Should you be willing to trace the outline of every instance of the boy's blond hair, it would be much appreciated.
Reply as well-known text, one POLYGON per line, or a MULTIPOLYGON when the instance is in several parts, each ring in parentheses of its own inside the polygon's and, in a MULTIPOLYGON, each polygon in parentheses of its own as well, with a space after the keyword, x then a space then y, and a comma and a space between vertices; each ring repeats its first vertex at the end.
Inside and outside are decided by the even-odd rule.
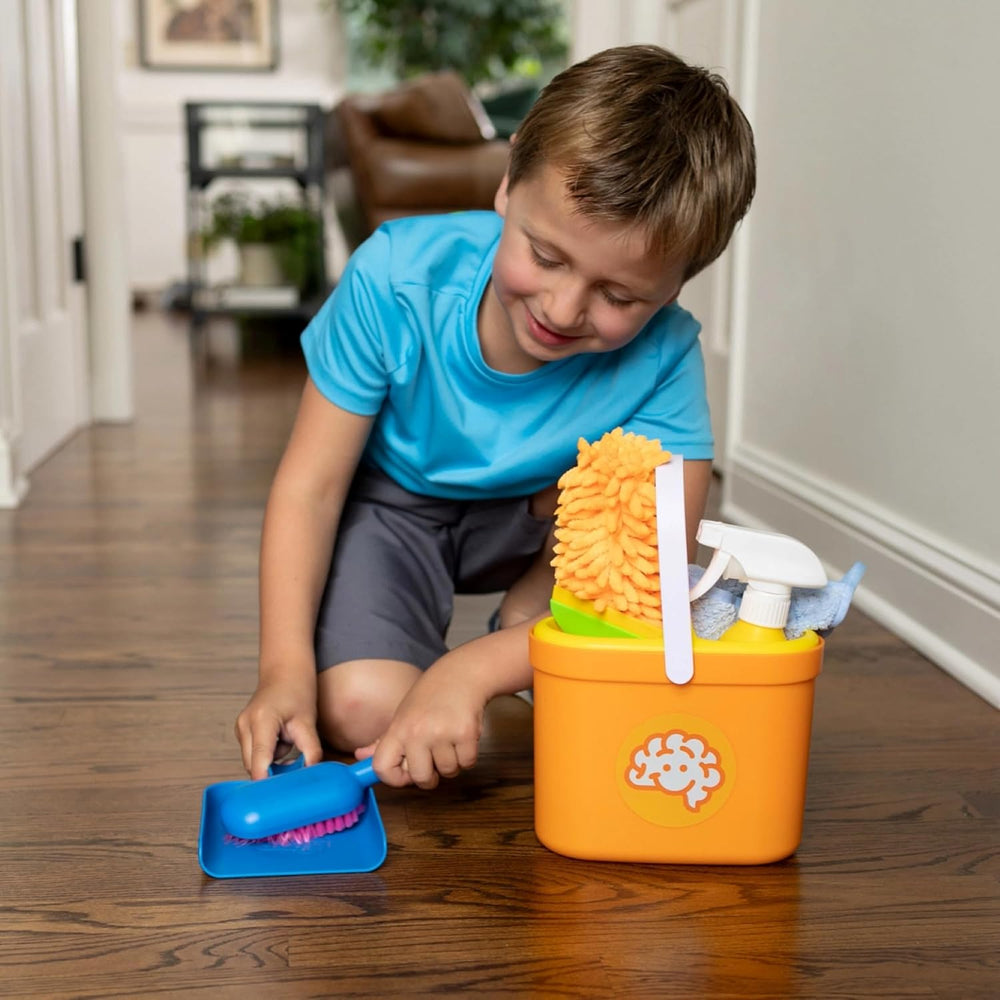
POLYGON ((545 88, 519 128, 512 148, 508 176, 510 189, 544 164, 555 166, 563 174, 570 197, 584 216, 601 221, 638 227, 648 237, 650 252, 688 260, 684 278, 690 278, 715 260, 725 249, 739 220, 748 210, 755 188, 755 153, 752 129, 721 76, 688 64, 664 49, 651 45, 632 45, 605 50, 561 72, 545 88))

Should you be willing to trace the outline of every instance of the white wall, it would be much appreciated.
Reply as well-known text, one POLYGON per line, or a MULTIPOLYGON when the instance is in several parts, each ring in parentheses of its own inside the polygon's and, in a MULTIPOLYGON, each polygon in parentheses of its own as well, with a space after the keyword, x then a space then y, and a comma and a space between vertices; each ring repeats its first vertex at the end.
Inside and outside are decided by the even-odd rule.
POLYGON ((620 41, 666 41, 665 27, 683 7, 742 8, 742 100, 756 131, 759 161, 759 195, 736 239, 731 295, 729 409, 724 506, 726 518, 788 532, 811 544, 837 576, 858 558, 870 567, 856 603, 994 704, 1000 704, 1000 519, 995 516, 999 478, 995 398, 1000 366, 994 289, 1000 273, 996 225, 1000 215, 996 165, 1000 158, 1000 118, 995 109, 1000 80, 995 50, 1000 33, 1000 5, 991 0, 946 4, 933 0, 694 0, 663 4, 627 0, 613 18, 597 0, 576 0, 577 24, 599 24, 577 55, 620 41))
POLYGON ((860 604, 997 705, 1000 699, 1000 521, 994 516, 998 486, 995 396, 1000 364, 993 288, 1000 272, 995 226, 1000 214, 995 164, 1000 156, 1000 117, 991 109, 1000 84, 994 46, 1000 35, 1000 5, 988 0, 946 5, 930 0, 813 0, 761 0, 754 7, 757 70, 753 116, 760 158, 760 190, 745 234, 745 311, 734 370, 727 510, 750 521, 781 525, 816 542, 839 569, 859 557, 871 567, 860 604))
POLYGON ((188 100, 282 100, 315 102, 330 108, 341 96, 346 76, 346 57, 334 4, 326 8, 317 0, 283 0, 278 4, 280 57, 275 72, 198 72, 151 70, 140 65, 136 0, 114 0, 124 39, 119 67, 129 236, 130 284, 134 290, 159 290, 186 275, 185 240, 185 198, 186 152, 182 105, 188 100))

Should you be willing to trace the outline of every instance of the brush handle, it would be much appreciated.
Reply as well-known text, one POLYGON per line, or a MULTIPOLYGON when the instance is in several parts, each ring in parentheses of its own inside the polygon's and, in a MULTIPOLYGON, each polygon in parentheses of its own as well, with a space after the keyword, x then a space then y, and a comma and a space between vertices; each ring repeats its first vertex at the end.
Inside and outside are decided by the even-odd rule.
POLYGON ((221 802, 220 811, 223 828, 234 837, 250 840, 267 837, 349 813, 360 805, 366 789, 378 781, 370 758, 351 765, 334 762, 325 762, 239 785, 221 802))

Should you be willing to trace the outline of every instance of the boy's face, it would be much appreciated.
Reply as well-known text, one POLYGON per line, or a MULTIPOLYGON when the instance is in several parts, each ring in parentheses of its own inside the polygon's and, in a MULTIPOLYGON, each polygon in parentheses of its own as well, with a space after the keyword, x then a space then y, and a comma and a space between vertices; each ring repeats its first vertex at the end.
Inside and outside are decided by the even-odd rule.
POLYGON ((484 359, 496 370, 513 373, 530 371, 547 362, 577 354, 614 351, 631 342, 657 310, 676 299, 681 289, 686 260, 669 261, 648 253, 643 234, 625 227, 591 220, 575 211, 558 169, 547 165, 508 190, 506 177, 497 193, 494 206, 505 222, 494 262, 491 282, 480 309, 479 330, 484 359))

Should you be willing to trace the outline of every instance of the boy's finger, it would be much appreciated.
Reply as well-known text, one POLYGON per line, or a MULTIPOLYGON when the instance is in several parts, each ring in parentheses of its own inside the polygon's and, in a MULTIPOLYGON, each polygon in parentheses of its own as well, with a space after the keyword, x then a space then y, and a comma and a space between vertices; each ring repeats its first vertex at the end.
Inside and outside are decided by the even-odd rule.
POLYGON ((247 741, 250 745, 248 770, 252 779, 256 780, 266 777, 268 773, 268 769, 273 761, 277 742, 278 731, 275 725, 266 725, 258 728, 256 732, 249 734, 247 741))
POLYGON ((426 790, 433 789, 439 782, 439 775, 435 768, 433 758, 429 748, 420 748, 407 753, 403 763, 411 781, 419 787, 426 790))
POLYGON ((252 780, 258 780, 268 776, 268 770, 273 761, 274 756, 273 748, 259 743, 254 743, 251 752, 250 766, 249 770, 252 780))
POLYGON ((241 759, 245 770, 249 773, 251 765, 250 761, 252 741, 250 735, 244 732, 238 718, 235 730, 236 737, 240 747, 241 759))
POLYGON ((286 725, 287 735, 293 740, 295 745, 303 756, 305 765, 309 766, 321 762, 323 755, 322 746, 315 728, 305 723, 295 720, 286 725))
POLYGON ((456 752, 455 746, 451 744, 443 744, 434 748, 433 753, 433 766, 439 775, 446 778, 451 778, 457 776, 461 769, 456 752))
POLYGON ((236 720, 235 731, 235 735, 240 746, 240 750, 243 766, 249 775, 252 765, 251 761, 253 742, 252 727, 245 721, 243 712, 236 720))
POLYGON ((469 742, 456 745, 455 751, 458 764, 462 770, 470 769, 476 764, 478 756, 478 741, 474 740, 469 742))
POLYGON ((381 740, 377 743, 372 759, 375 772, 383 783, 395 787, 402 787, 413 783, 408 767, 408 762, 402 751, 402 747, 397 743, 390 743, 385 740, 381 740))

